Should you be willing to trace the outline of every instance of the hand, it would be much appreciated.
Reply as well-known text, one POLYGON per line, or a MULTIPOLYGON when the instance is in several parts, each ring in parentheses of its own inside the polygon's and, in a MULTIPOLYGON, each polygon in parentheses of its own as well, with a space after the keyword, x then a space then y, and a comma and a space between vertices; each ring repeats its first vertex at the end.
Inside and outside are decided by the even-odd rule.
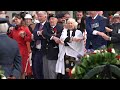
POLYGON ((40 36, 38 35, 42 35, 42 31, 44 30, 39 30, 41 31, 37 31, 37 35, 40 36))
POLYGON ((20 34, 20 35, 23 39, 26 35, 25 31, 21 31, 20 34))
POLYGON ((74 38, 74 36, 72 40, 76 42, 79 42, 83 39, 78 38, 74 38))
POLYGON ((60 40, 60 43, 58 43, 64 45, 64 41, 60 40))
POLYGON ((32 33, 31 38, 34 42, 34 35, 32 33))
POLYGON ((110 37, 108 36, 104 33, 103 32, 102 37, 106 40, 110 40, 110 37))
POLYGON ((10 33, 14 28, 15 27, 10 27, 9 30, 10 33))
POLYGON ((54 36, 53 39, 55 42, 59 44, 60 43, 60 39, 59 38, 54 36))
POLYGON ((112 32, 113 30, 107 27, 105 27, 107 33, 108 32, 112 32))
POLYGON ((101 36, 105 33, 99 31, 98 30, 97 35, 101 36))

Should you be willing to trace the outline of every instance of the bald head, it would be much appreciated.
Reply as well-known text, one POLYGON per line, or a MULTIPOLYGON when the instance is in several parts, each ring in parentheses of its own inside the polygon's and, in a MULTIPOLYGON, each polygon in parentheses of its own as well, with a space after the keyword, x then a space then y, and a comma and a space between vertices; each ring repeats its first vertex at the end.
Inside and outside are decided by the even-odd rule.
POLYGON ((0 33, 7 33, 8 27, 9 27, 7 23, 2 23, 4 24, 0 24, 0 33))

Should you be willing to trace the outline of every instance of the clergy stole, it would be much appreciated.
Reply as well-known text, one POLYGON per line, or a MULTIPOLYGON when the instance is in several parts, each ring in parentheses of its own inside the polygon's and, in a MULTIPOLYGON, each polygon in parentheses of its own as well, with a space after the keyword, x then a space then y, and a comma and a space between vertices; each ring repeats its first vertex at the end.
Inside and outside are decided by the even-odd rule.
MULTIPOLYGON (((41 40, 37 40, 36 43, 36 47, 37 49, 41 49, 41 40)), ((41 23, 40 26, 38 30, 38 31, 42 30, 43 26, 41 23)))

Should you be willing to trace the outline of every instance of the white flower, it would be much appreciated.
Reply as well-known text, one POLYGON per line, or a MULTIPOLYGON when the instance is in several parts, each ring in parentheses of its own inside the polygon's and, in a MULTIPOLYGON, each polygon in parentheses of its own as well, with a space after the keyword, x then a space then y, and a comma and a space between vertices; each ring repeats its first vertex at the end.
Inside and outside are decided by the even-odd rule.
POLYGON ((75 72, 75 67, 76 69, 75 65, 71 71, 71 74, 74 74, 75 72))
POLYGON ((113 48, 112 48, 112 53, 116 54, 115 53, 115 49, 113 48))
POLYGON ((94 53, 100 53, 100 50, 95 50, 94 53))
POLYGON ((87 58, 89 58, 89 55, 86 55, 87 58))
POLYGON ((105 50, 105 53, 107 53, 107 50, 105 50))
POLYGON ((7 79, 2 73, 1 75, 1 79, 7 79))

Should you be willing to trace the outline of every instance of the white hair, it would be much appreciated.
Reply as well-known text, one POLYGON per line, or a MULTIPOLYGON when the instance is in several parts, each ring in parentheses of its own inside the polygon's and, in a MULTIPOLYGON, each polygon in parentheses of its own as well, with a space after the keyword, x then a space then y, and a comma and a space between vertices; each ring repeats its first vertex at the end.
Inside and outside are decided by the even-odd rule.
POLYGON ((78 24, 74 18, 70 18, 67 20, 67 24, 69 22, 73 23, 75 28, 77 29, 77 26, 78 24))
POLYGON ((8 27, 9 27, 7 23, 2 23, 4 24, 0 24, 0 33, 7 33, 8 27))
POLYGON ((42 14, 46 16, 47 18, 47 12, 45 11, 38 11, 37 14, 42 14))

